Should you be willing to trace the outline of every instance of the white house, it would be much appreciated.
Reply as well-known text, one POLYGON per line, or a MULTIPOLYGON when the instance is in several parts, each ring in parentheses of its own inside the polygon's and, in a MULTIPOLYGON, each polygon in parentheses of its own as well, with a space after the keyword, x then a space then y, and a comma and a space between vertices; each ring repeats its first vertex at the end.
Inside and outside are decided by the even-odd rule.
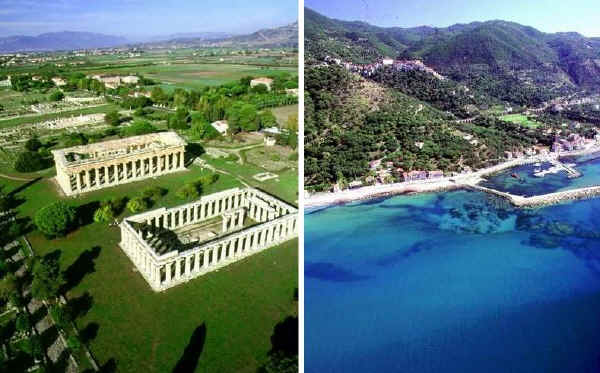
POLYGON ((271 85, 273 81, 273 79, 272 79, 264 77, 260 78, 252 79, 250 82, 250 86, 253 87, 257 86, 261 84, 265 85, 270 92, 271 88, 271 85))
POLYGON ((211 123, 212 124, 210 125, 222 135, 226 135, 229 127, 227 121, 218 121, 211 123))

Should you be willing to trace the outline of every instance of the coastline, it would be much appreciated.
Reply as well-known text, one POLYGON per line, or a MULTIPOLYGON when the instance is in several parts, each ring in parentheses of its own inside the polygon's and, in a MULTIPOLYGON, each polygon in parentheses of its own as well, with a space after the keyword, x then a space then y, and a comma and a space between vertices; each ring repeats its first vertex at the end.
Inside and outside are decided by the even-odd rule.
POLYGON ((589 148, 556 154, 540 155, 513 159, 490 167, 466 174, 432 180, 427 180, 374 185, 334 192, 315 193, 305 198, 304 206, 308 208, 322 207, 347 203, 357 201, 390 196, 404 194, 440 192, 459 189, 477 190, 497 195, 507 199, 514 205, 518 207, 535 207, 558 203, 568 200, 596 197, 600 193, 596 191, 600 187, 591 187, 579 188, 566 191, 528 197, 516 196, 488 188, 484 188, 477 185, 483 178, 511 168, 527 164, 557 160, 563 157, 574 157, 597 153, 600 157, 600 146, 594 146, 589 148), (590 188, 594 188, 592 194, 590 188))

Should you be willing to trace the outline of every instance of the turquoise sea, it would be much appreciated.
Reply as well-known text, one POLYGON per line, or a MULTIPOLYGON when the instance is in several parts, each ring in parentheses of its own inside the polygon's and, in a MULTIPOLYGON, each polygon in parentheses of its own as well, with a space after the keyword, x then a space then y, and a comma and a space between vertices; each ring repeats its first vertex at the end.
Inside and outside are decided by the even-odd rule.
POLYGON ((502 200, 483 193, 468 191, 455 191, 388 198, 310 210, 305 214, 305 366, 307 372, 394 372, 417 373, 450 372, 471 373, 600 372, 600 199, 581 201, 533 210, 521 210, 512 207, 502 200))

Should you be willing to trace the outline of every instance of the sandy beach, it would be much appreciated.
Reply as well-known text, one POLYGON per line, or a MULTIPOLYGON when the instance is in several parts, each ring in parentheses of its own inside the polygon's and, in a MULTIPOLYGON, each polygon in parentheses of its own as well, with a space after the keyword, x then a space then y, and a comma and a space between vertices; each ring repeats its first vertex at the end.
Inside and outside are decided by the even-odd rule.
POLYGON ((374 198, 401 194, 435 192, 451 190, 463 188, 468 188, 477 184, 485 177, 512 167, 539 162, 545 162, 562 157, 580 156, 589 154, 600 153, 600 146, 594 146, 585 149, 568 152, 563 152, 559 154, 551 153, 551 154, 517 158, 483 169, 468 173, 432 180, 425 180, 387 184, 379 184, 352 189, 349 189, 338 192, 329 192, 315 193, 305 198, 304 205, 309 208, 314 207, 345 203, 374 198))

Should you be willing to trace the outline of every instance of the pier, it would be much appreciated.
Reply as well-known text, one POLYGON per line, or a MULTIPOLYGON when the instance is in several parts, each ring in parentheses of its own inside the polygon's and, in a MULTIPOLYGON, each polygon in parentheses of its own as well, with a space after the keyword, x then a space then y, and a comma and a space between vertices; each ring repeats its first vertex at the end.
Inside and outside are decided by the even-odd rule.
POLYGON ((472 190, 479 191, 495 195, 507 200, 516 207, 539 207, 557 204, 565 201, 586 199, 600 196, 600 186, 593 186, 569 190, 539 195, 528 197, 515 195, 510 193, 500 191, 474 184, 469 183, 464 185, 465 188, 472 190))

